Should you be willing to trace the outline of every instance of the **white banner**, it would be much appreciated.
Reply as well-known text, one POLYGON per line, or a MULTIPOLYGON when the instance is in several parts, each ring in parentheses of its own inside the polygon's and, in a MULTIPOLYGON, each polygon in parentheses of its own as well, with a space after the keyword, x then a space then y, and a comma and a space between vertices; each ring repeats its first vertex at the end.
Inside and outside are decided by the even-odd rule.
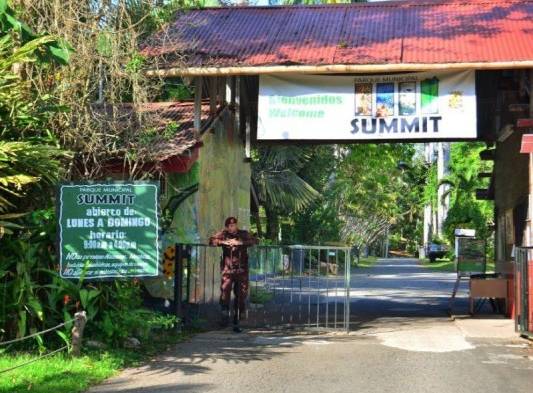
POLYGON ((475 71, 458 72, 430 72, 403 74, 360 76, 316 76, 312 75, 290 76, 260 76, 258 114, 258 140, 382 140, 437 139, 471 139, 477 137, 476 118, 475 71))

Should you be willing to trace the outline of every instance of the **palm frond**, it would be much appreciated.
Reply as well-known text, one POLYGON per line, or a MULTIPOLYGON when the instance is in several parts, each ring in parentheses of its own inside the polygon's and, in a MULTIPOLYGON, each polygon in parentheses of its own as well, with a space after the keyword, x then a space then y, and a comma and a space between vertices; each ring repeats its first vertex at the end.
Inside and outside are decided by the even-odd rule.
POLYGON ((310 155, 307 150, 300 147, 288 146, 270 146, 259 149, 260 158, 256 164, 256 166, 262 169, 270 169, 274 170, 285 169, 299 170, 309 159, 310 155))
POLYGON ((259 199, 261 203, 265 204, 277 210, 285 212, 300 211, 312 205, 321 195, 316 190, 291 170, 285 170, 281 171, 256 173, 253 177, 253 183, 259 199))
POLYGON ((60 158, 69 155, 53 146, 45 145, 37 145, 33 143, 25 141, 24 142, 0 141, 0 212, 7 212, 16 205, 14 201, 23 196, 28 187, 53 184, 57 179, 60 173, 60 158))

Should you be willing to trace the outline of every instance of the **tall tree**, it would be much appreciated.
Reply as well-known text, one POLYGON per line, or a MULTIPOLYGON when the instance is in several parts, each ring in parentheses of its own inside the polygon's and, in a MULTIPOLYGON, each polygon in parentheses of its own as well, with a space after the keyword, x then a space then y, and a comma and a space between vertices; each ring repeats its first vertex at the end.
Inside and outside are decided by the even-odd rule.
POLYGON ((48 119, 61 110, 53 96, 49 94, 41 94, 33 89, 27 78, 20 70, 26 65, 43 68, 50 66, 55 62, 65 62, 68 58, 68 52, 61 53, 57 38, 49 35, 38 36, 18 19, 13 9, 8 6, 4 0, 0 0, 0 236, 12 233, 12 229, 20 227, 12 221, 24 213, 40 206, 48 206, 50 198, 50 186, 60 177, 61 169, 60 159, 67 156, 58 146, 58 141, 48 126, 48 119))
POLYGON ((450 175, 441 182, 450 185, 448 192, 450 196, 450 208, 447 219, 444 224, 444 230, 446 237, 451 244, 454 238, 454 230, 457 228, 465 228, 476 229, 477 235, 481 238, 487 239, 491 234, 491 227, 493 223, 493 205, 491 201, 476 200, 476 189, 486 187, 482 180, 478 178, 478 172, 491 172, 490 164, 481 160, 479 154, 481 150, 485 149, 485 145, 481 143, 471 143, 461 142, 452 145, 450 175))
MULTIPOLYGON (((105 161, 111 157, 123 157, 126 176, 132 179, 150 175, 141 170, 146 159, 147 139, 123 125, 122 113, 105 111, 101 113, 96 105, 126 103, 141 104, 152 100, 161 90, 162 80, 146 79, 143 72, 146 61, 139 53, 139 45, 145 37, 168 21, 176 11, 199 3, 194 1, 180 0, 93 0, 89 1, 69 0, 54 1, 46 0, 15 0, 14 3, 29 26, 38 31, 47 30, 64 41, 69 42, 75 52, 67 66, 60 68, 55 67, 41 68, 28 66, 25 70, 37 91, 49 93, 57 97, 60 103, 70 109, 53 116, 49 125, 59 137, 62 145, 76 152, 73 164, 70 168, 70 177, 88 179, 102 177, 105 161)), ((151 132, 148 127, 140 133, 151 132)))
POLYGON ((413 146, 409 144, 368 144, 366 145, 354 145, 348 148, 340 165, 336 182, 339 215, 343 221, 342 237, 345 242, 359 247, 373 243, 404 215, 408 214, 408 208, 400 202, 410 185, 404 181, 403 169, 398 165, 403 162, 410 162, 414 154, 413 146))

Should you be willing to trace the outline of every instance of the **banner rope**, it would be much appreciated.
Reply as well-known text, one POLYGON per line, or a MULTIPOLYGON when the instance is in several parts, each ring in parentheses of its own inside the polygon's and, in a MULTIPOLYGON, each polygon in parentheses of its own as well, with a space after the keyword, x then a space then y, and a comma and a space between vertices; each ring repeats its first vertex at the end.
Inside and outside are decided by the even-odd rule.
POLYGON ((27 339, 41 335, 58 329, 72 322, 74 322, 74 319, 70 319, 72 320, 66 321, 54 327, 38 332, 29 335, 24 337, 11 340, 2 342, 0 342, 0 346, 10 345, 11 344, 23 341, 27 339))
POLYGON ((2 374, 19 368, 35 362, 52 355, 56 353, 60 352, 66 349, 68 349, 68 345, 66 345, 54 351, 53 351, 26 362, 20 364, 3 370, 0 370, 0 374, 2 374))

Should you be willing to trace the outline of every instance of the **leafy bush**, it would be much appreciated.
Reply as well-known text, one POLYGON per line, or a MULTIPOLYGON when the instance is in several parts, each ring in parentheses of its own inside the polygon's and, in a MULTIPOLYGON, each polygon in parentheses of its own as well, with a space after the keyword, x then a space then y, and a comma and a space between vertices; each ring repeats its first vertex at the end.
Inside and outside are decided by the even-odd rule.
POLYGON ((134 337, 142 341, 148 339, 153 330, 173 328, 177 322, 176 316, 159 313, 148 309, 142 308, 141 284, 136 280, 132 281, 117 281, 103 286, 104 292, 103 298, 107 300, 100 319, 95 322, 92 332, 97 336, 101 336, 102 339, 112 346, 122 346, 127 338, 134 337))
MULTIPOLYGON (((143 309, 139 282, 93 283, 82 279, 75 281, 62 279, 58 272, 56 244, 56 219, 53 208, 54 187, 60 179, 66 176, 66 170, 76 167, 65 163, 73 157, 59 146, 67 144, 64 131, 72 131, 74 135, 72 146, 80 157, 87 146, 80 142, 96 138, 84 138, 80 133, 82 128, 74 121, 63 121, 59 118, 80 119, 79 113, 72 109, 75 103, 86 109, 88 103, 73 93, 78 85, 94 87, 89 78, 80 84, 80 67, 60 67, 70 62, 70 47, 55 36, 33 33, 27 25, 17 19, 14 11, 5 0, 0 0, 0 294, 0 341, 23 336, 68 322, 58 334, 63 341, 68 341, 72 325, 71 321, 76 311, 85 310, 88 316, 86 335, 102 336, 113 345, 122 345, 124 337, 134 335, 145 339, 152 329, 173 327, 176 319, 143 309), (65 77, 75 74, 76 82, 65 77), (70 95, 71 101, 65 101, 65 97, 70 95)), ((48 1, 43 1, 41 11, 35 14, 21 6, 16 9, 32 16, 27 19, 32 23, 51 13, 43 11, 48 1)), ((39 349, 56 344, 58 339, 54 332, 44 338, 37 338, 39 349)), ((128 65, 127 72, 137 72, 142 63, 142 58, 135 57, 128 65)), ((160 18, 171 10, 166 6, 157 8, 160 18)), ((177 128, 176 124, 166 130, 167 136, 173 135, 177 128)), ((94 32, 88 32, 89 41, 94 42, 94 32)), ((99 39, 100 49, 104 50, 105 42, 99 39)), ((53 24, 65 29, 65 25, 59 22, 53 24)), ((93 99, 90 94, 82 94, 89 100, 93 99)), ((103 51, 96 61, 102 62, 103 51)), ((94 76, 102 77, 99 69, 94 76)), ((23 345, 35 345, 26 340, 23 345)), ((85 65, 91 69, 93 62, 85 65)), ((125 59, 119 55, 121 64, 125 59)), ((88 117, 92 124, 95 118, 88 117)), ((173 0, 173 8, 178 6, 173 0)), ((75 59, 79 61, 79 51, 75 59)))
POLYGON ((123 346, 127 338, 135 337, 142 342, 149 339, 154 330, 161 329, 169 329, 175 326, 177 321, 176 316, 164 314, 145 309, 132 309, 119 312, 115 310, 109 310, 103 311, 103 318, 96 325, 101 331, 102 337, 107 343, 113 346, 123 346))

